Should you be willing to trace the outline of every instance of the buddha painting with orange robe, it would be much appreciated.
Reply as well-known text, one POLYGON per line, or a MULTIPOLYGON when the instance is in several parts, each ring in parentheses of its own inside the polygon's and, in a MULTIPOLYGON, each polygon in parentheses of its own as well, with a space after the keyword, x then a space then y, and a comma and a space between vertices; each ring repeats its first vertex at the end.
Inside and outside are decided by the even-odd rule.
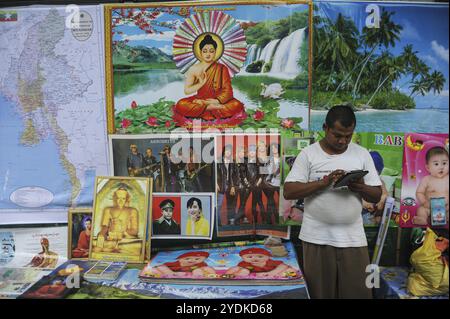
POLYGON ((174 114, 188 118, 193 118, 211 121, 230 118, 244 111, 244 105, 238 100, 234 98, 230 75, 228 68, 217 61, 221 53, 217 51, 218 45, 217 41, 213 39, 212 35, 206 34, 198 45, 200 50, 196 56, 200 61, 189 68, 186 74, 186 78, 184 90, 186 95, 194 94, 195 95, 179 100, 174 107, 174 114))

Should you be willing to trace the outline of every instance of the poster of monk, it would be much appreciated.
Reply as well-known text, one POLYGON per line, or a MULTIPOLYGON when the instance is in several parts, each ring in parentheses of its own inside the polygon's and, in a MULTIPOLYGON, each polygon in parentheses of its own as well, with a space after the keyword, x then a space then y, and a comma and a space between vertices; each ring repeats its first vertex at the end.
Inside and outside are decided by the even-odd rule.
POLYGON ((97 260, 122 261, 133 263, 139 263, 144 261, 144 257, 147 227, 149 216, 149 201, 151 194, 150 180, 146 178, 128 177, 97 177, 96 180, 93 215, 93 223, 89 258, 97 260))
POLYGON ((105 20, 107 83, 113 83, 107 87, 108 133, 127 134, 165 132, 181 127, 191 131, 213 128, 222 131, 233 128, 276 128, 300 130, 307 130, 309 126, 310 66, 311 41, 309 36, 311 28, 311 4, 306 1, 291 1, 284 3, 272 1, 240 1, 197 1, 145 4, 116 4, 106 5, 105 20))
POLYGON ((68 259, 88 259, 89 255, 90 240, 92 232, 92 207, 87 208, 73 208, 69 209, 68 226, 68 259))

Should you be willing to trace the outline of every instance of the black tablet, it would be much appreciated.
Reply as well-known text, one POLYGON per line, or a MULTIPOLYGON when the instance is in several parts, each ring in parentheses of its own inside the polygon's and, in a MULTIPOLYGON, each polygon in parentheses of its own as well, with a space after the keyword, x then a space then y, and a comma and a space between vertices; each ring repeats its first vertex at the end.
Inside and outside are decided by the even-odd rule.
POLYGON ((368 174, 368 171, 366 170, 355 170, 353 171, 347 172, 347 173, 337 180, 334 184, 334 188, 336 188, 346 186, 351 182, 359 179, 368 174))

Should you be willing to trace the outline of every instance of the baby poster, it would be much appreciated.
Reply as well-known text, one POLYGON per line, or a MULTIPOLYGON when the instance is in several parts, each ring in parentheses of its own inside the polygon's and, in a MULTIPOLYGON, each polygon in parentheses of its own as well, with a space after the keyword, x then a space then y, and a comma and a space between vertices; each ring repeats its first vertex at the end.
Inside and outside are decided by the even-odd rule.
POLYGON ((409 133, 405 135, 405 144, 403 162, 402 187, 400 217, 400 227, 421 227, 441 225, 448 227, 448 202, 449 194, 448 161, 449 141, 448 134, 429 134, 409 133))

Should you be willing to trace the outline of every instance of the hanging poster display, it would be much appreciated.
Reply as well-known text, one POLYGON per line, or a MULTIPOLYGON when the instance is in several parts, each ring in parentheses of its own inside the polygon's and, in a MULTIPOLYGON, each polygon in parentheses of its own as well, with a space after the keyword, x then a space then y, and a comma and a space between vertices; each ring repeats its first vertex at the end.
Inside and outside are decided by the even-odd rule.
POLYGON ((449 139, 448 134, 430 134, 409 133, 405 134, 404 163, 402 179, 402 191, 401 196, 400 227, 431 227, 433 226, 448 227, 448 223, 449 169, 449 139))
POLYGON ((279 224, 279 211, 281 176, 281 156, 280 135, 265 134, 261 135, 253 135, 237 134, 235 135, 224 135, 216 137, 216 190, 217 204, 216 208, 217 232, 218 236, 261 235, 289 238, 290 228, 279 224))
POLYGON ((241 1, 177 2, 140 5, 107 5, 105 10, 106 64, 108 116, 108 133, 143 133, 169 131, 181 126, 189 130, 211 128, 222 130, 237 127, 245 128, 282 127, 290 129, 308 129, 309 117, 309 107, 310 56, 311 4, 306 1, 291 1, 284 3, 273 1, 256 2, 241 1))
POLYGON ((399 213, 401 197, 402 166, 403 160, 404 137, 403 133, 386 132, 382 133, 362 132, 353 134, 353 142, 362 146, 369 151, 382 182, 382 197, 378 203, 369 203, 363 200, 363 221, 365 226, 379 226, 382 219, 385 203, 388 197, 392 197, 395 201, 391 216, 392 220, 386 222, 392 226, 399 224, 399 213))
POLYGON ((449 38, 449 4, 440 4, 372 2, 314 1, 313 78, 311 122, 311 130, 320 130, 327 110, 331 106, 339 104, 350 104, 358 111, 356 115, 358 124, 356 130, 360 132, 419 132, 439 133, 448 131, 449 89, 449 38))
POLYGON ((110 135, 110 155, 111 170, 115 176, 148 177, 153 181, 153 191, 157 193, 185 193, 214 192, 215 171, 214 166, 214 136, 206 134, 197 134, 191 135, 173 133, 169 134, 121 135, 110 135))
POLYGON ((108 164, 105 102, 103 22, 101 6, 80 6, 69 12, 66 6, 52 6, 1 8, 13 19, 0 21, 0 98, 0 175, 2 179, 0 190, 0 224, 67 223, 67 209, 72 206, 92 206, 95 175, 108 175, 108 164))

